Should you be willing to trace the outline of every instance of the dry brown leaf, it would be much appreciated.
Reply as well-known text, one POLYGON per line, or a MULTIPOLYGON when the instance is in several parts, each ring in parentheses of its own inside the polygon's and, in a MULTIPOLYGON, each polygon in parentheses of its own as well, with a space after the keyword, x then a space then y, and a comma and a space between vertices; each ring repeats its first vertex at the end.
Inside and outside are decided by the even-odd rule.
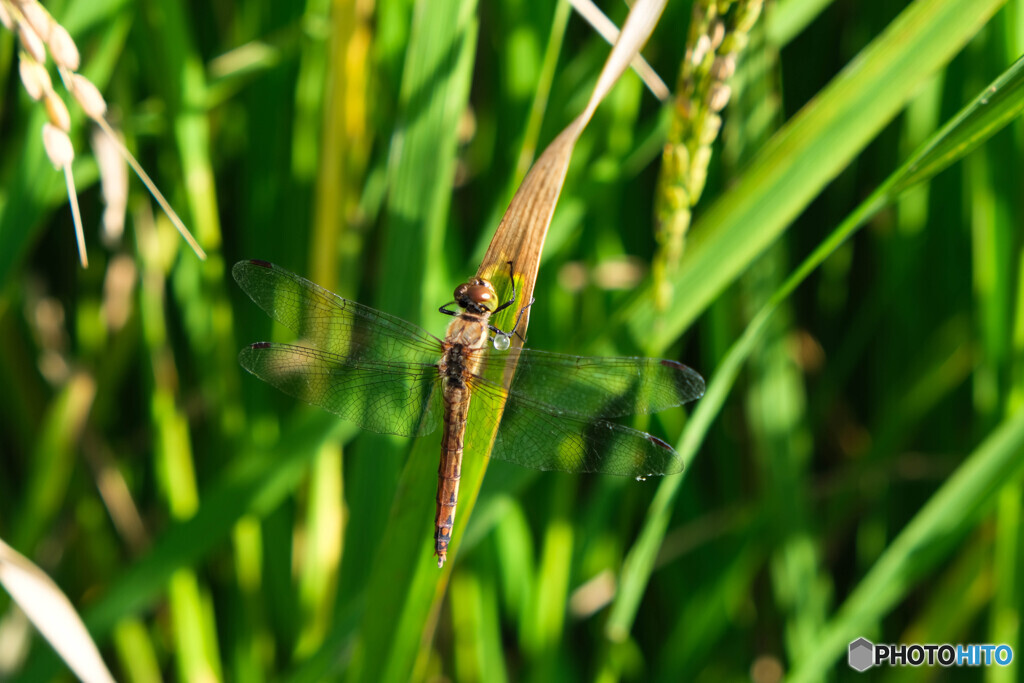
MULTIPOLYGON (((614 44, 619 35, 619 30, 615 25, 592 0, 568 0, 577 13, 582 17, 610 44, 614 44)), ((666 101, 670 95, 668 87, 649 63, 638 53, 631 62, 631 66, 636 73, 655 97, 662 101, 666 101)))
MULTIPOLYGON (((574 147, 598 105, 610 91, 649 37, 665 6, 665 0, 639 0, 633 7, 600 75, 586 107, 545 149, 520 185, 495 233, 477 272, 477 276, 492 281, 503 301, 511 292, 508 263, 512 261, 517 295, 516 305, 503 314, 503 321, 515 321, 523 312, 518 331, 525 338, 530 309, 522 310, 531 302, 545 239, 565 178, 574 147)), ((449 555, 455 556, 486 471, 486 457, 464 460, 462 475, 462 514, 456 518, 449 555)), ((516 350, 522 347, 522 338, 512 335, 504 383, 510 386, 516 363, 516 350)), ((467 450, 482 456, 490 451, 489 445, 483 453, 467 443, 467 450)), ((495 429, 489 436, 492 444, 500 421, 494 421, 495 429)), ((471 403, 471 418, 475 409, 471 403)))
MULTIPOLYGON (((522 278, 516 309, 507 319, 515 319, 521 308, 531 300, 546 235, 563 186, 574 147, 597 107, 638 54, 653 30, 665 6, 665 0, 639 0, 633 7, 602 70, 586 108, 548 146, 530 169, 507 208, 477 272, 477 276, 494 281, 497 285, 505 280, 509 260, 513 263, 516 279, 522 278)), ((529 309, 523 315, 521 331, 525 334, 529 319, 529 309)), ((521 342, 513 338, 513 343, 521 346, 521 342)))

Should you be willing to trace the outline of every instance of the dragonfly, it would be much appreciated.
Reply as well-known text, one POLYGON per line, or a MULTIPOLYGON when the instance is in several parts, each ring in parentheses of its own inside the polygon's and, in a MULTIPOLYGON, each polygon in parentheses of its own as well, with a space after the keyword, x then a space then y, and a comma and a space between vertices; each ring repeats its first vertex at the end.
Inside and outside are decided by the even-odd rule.
POLYGON ((493 439, 489 457, 536 469, 629 476, 638 479, 682 472, 683 460, 668 443, 647 433, 613 422, 610 418, 661 411, 701 397, 706 387, 699 373, 676 361, 636 357, 587 357, 539 351, 509 344, 525 308, 510 331, 502 331, 490 323, 490 317, 515 303, 514 274, 512 297, 502 304, 491 282, 475 277, 455 288, 454 299, 438 311, 454 317, 443 340, 403 319, 341 297, 292 272, 263 260, 246 260, 235 264, 231 273, 243 291, 272 318, 299 335, 295 343, 256 342, 241 350, 238 361, 246 370, 292 397, 322 408, 369 431, 409 437, 425 436, 442 427, 434 532, 435 553, 439 568, 445 563, 454 523, 464 447, 468 440, 493 439), (509 368, 515 369, 510 384, 505 378, 509 368), (469 421, 470 402, 476 406, 469 421))

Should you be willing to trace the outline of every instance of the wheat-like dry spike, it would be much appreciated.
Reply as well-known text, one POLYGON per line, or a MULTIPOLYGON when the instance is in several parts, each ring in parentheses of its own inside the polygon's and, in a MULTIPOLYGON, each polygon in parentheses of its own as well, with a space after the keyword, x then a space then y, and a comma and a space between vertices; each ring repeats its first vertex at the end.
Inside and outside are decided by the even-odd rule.
MULTIPOLYGON (((78 71, 81 59, 78 49, 69 32, 55 20, 37 0, 0 0, 0 24, 17 34, 22 47, 19 57, 19 74, 27 93, 35 100, 43 102, 49 121, 43 128, 44 149, 56 168, 64 172, 82 267, 88 266, 84 237, 71 166, 75 153, 70 139, 71 117, 64 100, 55 91, 46 65, 47 55, 52 59, 63 84, 88 117, 93 120, 139 177, 189 245, 201 260, 207 256, 193 236, 139 163, 123 144, 106 119, 106 103, 98 88, 78 71)), ((101 165, 101 172, 110 165, 101 165)))

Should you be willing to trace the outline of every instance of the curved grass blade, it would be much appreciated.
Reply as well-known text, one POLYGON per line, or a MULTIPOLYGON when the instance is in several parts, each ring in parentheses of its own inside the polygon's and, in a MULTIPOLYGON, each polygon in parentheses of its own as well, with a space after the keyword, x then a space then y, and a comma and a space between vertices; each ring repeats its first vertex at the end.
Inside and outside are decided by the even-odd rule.
POLYGON ((788 681, 810 681, 823 679, 846 649, 848 643, 873 628, 925 573, 941 563, 957 546, 955 542, 973 528, 981 515, 998 502, 997 492, 1009 482, 1019 482, 1024 474, 1024 459, 1019 457, 1024 444, 1024 411, 1019 410, 992 433, 964 462, 920 510, 888 547, 820 634, 817 648, 809 659, 797 663, 788 681))
MULTIPOLYGON (((832 253, 875 214, 900 195, 892 189, 898 186, 903 192, 917 182, 925 181, 961 158, 1015 119, 1004 112, 1015 111, 1018 116, 1023 108, 1018 100, 1024 99, 1020 86, 1022 63, 1018 61, 980 94, 977 98, 934 135, 849 216, 786 280, 751 321, 740 338, 733 344, 713 375, 704 398, 698 404, 681 438, 678 450, 688 468, 710 427, 721 410, 734 382, 778 306, 832 253), (983 99, 997 86, 1015 93, 1012 97, 1007 94, 999 108, 984 108, 983 99)), ((640 537, 629 553, 624 564, 621 586, 606 627, 606 636, 616 642, 624 639, 630 630, 653 567, 655 557, 666 532, 674 502, 685 475, 685 469, 683 476, 664 480, 649 510, 640 537)))
MULTIPOLYGON (((402 75, 399 126, 392 140, 388 172, 391 187, 388 205, 389 220, 386 244, 386 272, 408 279, 409 288, 392 288, 375 302, 378 308, 410 320, 437 319, 437 305, 449 299, 451 290, 426 277, 428 263, 443 263, 444 221, 447 216, 458 149, 454 123, 467 106, 477 33, 476 0, 451 0, 440 3, 416 5, 402 75)), ((437 479, 439 439, 430 437, 414 441, 408 458, 397 477, 393 496, 382 495, 368 463, 357 463, 356 468, 368 467, 362 485, 378 501, 367 501, 379 521, 371 520, 373 537, 365 540, 372 556, 354 557, 346 546, 346 564, 362 563, 366 568, 353 570, 365 584, 366 604, 372 606, 362 617, 351 661, 344 673, 347 681, 406 681, 422 649, 422 638, 437 591, 443 592, 447 574, 438 574, 433 555, 432 527, 437 479)), ((342 585, 339 598, 348 592, 342 585)))
POLYGON ((823 90, 773 137, 737 180, 690 229, 691 238, 676 275, 671 278, 674 290, 682 293, 665 312, 656 309, 650 285, 640 290, 616 320, 627 325, 636 340, 641 340, 649 354, 656 355, 678 337, 725 287, 735 280, 785 230, 795 218, 902 109, 913 93, 938 69, 945 65, 1003 4, 1003 0, 923 0, 912 4, 823 90))
POLYGON ((896 173, 887 189, 887 197, 891 200, 914 185, 926 181, 965 156, 1024 112, 1024 56, 981 92, 976 98, 953 118, 896 173))
POLYGON ((91 683, 112 683, 114 679, 105 665, 96 646, 70 601, 48 575, 0 539, 0 583, 77 676, 82 680, 91 683))
MULTIPOLYGON (((323 443, 353 434, 356 428, 321 411, 303 412, 282 432, 278 447, 269 449, 248 444, 238 448, 239 456, 220 480, 201 496, 201 505, 190 519, 172 524, 151 551, 111 584, 107 593, 84 613, 84 619, 97 643, 104 644, 119 620, 150 608, 165 595, 170 578, 180 569, 196 566, 226 538, 240 519, 247 515, 265 516, 290 494, 302 479, 311 460, 319 451, 323 443)), ((24 670, 24 680, 50 680, 57 663, 49 653, 38 649, 33 651, 24 670)))

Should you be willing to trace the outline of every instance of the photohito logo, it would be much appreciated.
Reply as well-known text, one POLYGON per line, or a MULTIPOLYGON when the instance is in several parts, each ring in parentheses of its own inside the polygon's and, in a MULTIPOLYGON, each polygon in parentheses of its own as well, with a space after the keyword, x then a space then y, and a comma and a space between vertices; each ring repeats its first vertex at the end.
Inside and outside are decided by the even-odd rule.
POLYGON ((860 672, 864 671, 873 665, 873 653, 874 647, 872 643, 864 638, 859 638, 849 644, 848 662, 850 667, 860 672))
POLYGON ((907 645, 885 644, 875 644, 862 637, 849 643, 848 658, 849 666, 859 672, 884 664, 892 666, 931 666, 940 665, 944 667, 957 666, 989 666, 993 665, 1006 666, 1012 662, 1013 654, 1012 648, 1008 645, 978 644, 958 645, 944 644, 913 644, 907 645))

